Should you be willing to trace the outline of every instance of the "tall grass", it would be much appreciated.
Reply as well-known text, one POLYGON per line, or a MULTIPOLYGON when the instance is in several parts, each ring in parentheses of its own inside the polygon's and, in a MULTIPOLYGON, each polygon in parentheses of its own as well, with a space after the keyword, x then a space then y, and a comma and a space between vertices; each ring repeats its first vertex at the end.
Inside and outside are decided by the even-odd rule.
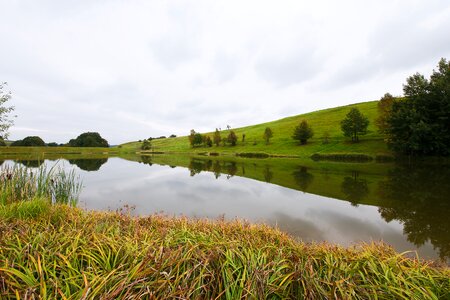
POLYGON ((4 205, 21 201, 31 200, 36 198, 45 199, 51 199, 52 203, 61 203, 73 205, 77 204, 80 191, 82 186, 80 181, 74 170, 67 171, 57 164, 49 169, 44 164, 36 169, 28 168, 18 164, 11 166, 9 165, 0 167, 0 204, 4 205))
POLYGON ((192 220, 181 218, 169 218, 159 215, 142 218, 137 218, 117 213, 87 212, 63 205, 47 206, 47 212, 31 219, 10 219, 0 218, 0 298, 31 299, 243 299, 450 299, 450 272, 448 268, 404 257, 385 244, 361 244, 347 249, 327 244, 306 244, 297 242, 279 231, 263 225, 254 225, 239 221, 221 221, 192 220))

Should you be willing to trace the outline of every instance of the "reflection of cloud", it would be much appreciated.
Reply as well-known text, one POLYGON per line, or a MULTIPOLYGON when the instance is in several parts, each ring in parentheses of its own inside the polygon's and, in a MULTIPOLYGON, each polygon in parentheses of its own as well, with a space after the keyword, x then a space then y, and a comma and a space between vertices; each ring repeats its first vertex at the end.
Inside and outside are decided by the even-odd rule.
POLYGON ((272 218, 266 221, 270 224, 275 225, 281 230, 288 233, 294 237, 298 238, 304 241, 325 241, 325 234, 314 222, 306 220, 299 218, 295 218, 288 215, 282 212, 275 212, 272 218))

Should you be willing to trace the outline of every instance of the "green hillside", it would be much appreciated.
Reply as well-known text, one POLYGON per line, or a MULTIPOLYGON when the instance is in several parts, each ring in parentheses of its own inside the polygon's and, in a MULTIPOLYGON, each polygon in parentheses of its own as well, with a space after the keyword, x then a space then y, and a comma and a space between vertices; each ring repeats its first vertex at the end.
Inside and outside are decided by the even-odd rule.
MULTIPOLYGON (((303 157, 308 157, 315 153, 359 153, 373 155, 390 153, 382 137, 377 131, 374 120, 377 116, 377 101, 372 101, 317 111, 301 115, 293 116, 270 122, 238 128, 232 128, 236 133, 239 139, 236 146, 223 146, 201 147, 191 148, 187 136, 154 140, 152 142, 153 151, 190 153, 201 152, 214 152, 225 154, 262 152, 273 155, 293 155, 303 157), (340 122, 353 107, 357 107, 370 121, 367 134, 362 136, 359 143, 351 143, 348 138, 344 137, 340 127, 340 122), (301 146, 291 137, 294 129, 302 119, 307 120, 314 130, 314 137, 308 141, 308 145, 301 146), (264 141, 263 134, 266 127, 270 127, 273 132, 273 137, 267 146, 264 141), (329 144, 323 144, 323 138, 327 132, 329 136, 329 144), (244 133, 246 137, 244 142, 241 141, 244 133)), ((130 142, 120 146, 123 151, 135 152, 140 150, 141 142, 130 142)), ((228 130, 222 130, 221 135, 224 139, 228 134, 228 130)), ((208 132, 209 137, 213 138, 213 132, 208 132)), ((188 134, 191 128, 186 128, 188 134)))

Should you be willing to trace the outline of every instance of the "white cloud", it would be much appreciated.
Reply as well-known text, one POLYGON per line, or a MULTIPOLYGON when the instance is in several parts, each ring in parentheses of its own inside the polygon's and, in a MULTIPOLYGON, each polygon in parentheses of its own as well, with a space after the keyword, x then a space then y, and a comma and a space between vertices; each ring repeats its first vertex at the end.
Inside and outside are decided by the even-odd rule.
POLYGON ((154 136, 188 133, 191 128, 204 131, 229 124, 236 127, 275 119, 312 110, 379 98, 386 92, 398 94, 406 77, 416 71, 428 74, 440 58, 450 56, 450 41, 446 30, 449 26, 450 7, 446 1, 282 1, 174 1, 62 1, 0 0, 2 15, 0 22, 0 81, 8 81, 13 94, 11 104, 16 106, 16 126, 11 129, 11 138, 17 139, 37 133, 47 141, 66 142, 84 131, 98 131, 113 144, 154 136))

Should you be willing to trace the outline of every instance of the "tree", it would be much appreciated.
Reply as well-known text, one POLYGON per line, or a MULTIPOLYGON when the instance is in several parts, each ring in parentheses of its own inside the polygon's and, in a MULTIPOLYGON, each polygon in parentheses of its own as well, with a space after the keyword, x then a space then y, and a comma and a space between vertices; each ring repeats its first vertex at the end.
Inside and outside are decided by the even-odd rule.
POLYGON ((151 150, 151 141, 150 141, 146 139, 145 138, 141 146, 141 150, 151 150))
POLYGON ((292 138, 299 141, 303 145, 307 144, 307 140, 311 138, 314 134, 312 129, 310 125, 308 124, 306 120, 302 120, 299 125, 295 127, 294 132, 292 138))
POLYGON ((227 141, 233 146, 235 146, 237 142, 237 136, 234 131, 230 131, 229 136, 228 134, 227 141))
POLYGON ((386 133, 389 126, 388 123, 388 119, 391 113, 393 104, 395 98, 390 94, 386 93, 379 101, 377 105, 378 109, 378 117, 375 121, 380 133, 386 133))
POLYGON ((45 143, 40 137, 36 136, 29 136, 21 140, 19 140, 12 143, 11 146, 20 146, 31 147, 35 146, 40 147, 45 147, 46 145, 45 143))
POLYGON ((220 143, 222 139, 220 133, 220 132, 216 127, 216 129, 214 133, 213 140, 215 145, 218 146, 219 146, 220 143))
POLYGON ((75 139, 71 139, 69 142, 69 146, 74 147, 109 147, 109 145, 107 141, 101 137, 99 133, 95 132, 85 132, 80 135, 75 139))
POLYGON ((351 137, 353 142, 359 142, 359 135, 364 135, 367 133, 367 129, 369 122, 368 118, 362 114, 357 108, 352 108, 348 114, 347 114, 345 119, 341 121, 341 128, 343 132, 346 137, 351 137))
POLYGON ((264 132, 263 137, 266 143, 266 145, 268 145, 270 140, 270 138, 274 137, 273 136, 273 133, 270 127, 266 127, 265 131, 264 132))
POLYGON ((0 138, 5 139, 9 136, 9 129, 14 123, 12 119, 11 118, 10 113, 14 110, 14 106, 6 106, 7 100, 8 102, 11 98, 11 92, 5 92, 4 89, 7 84, 6 82, 0 82, 0 138))
POLYGON ((202 136, 203 145, 206 147, 212 147, 213 143, 211 138, 209 136, 205 135, 202 136))
POLYGON ((196 133, 194 129, 191 129, 190 134, 188 138, 189 138, 190 145, 193 147, 194 147, 194 137, 196 133))
POLYGON ((386 133, 388 137, 389 146, 395 151, 399 153, 411 155, 435 155, 446 156, 450 155, 450 63, 446 59, 442 58, 438 64, 438 69, 434 70, 429 80, 422 75, 417 73, 407 78, 406 83, 403 88, 405 99, 398 99, 394 101, 391 112, 387 118, 387 126, 386 133))
POLYGON ((203 141, 203 137, 200 133, 196 133, 194 134, 193 143, 193 147, 202 145, 203 141))

